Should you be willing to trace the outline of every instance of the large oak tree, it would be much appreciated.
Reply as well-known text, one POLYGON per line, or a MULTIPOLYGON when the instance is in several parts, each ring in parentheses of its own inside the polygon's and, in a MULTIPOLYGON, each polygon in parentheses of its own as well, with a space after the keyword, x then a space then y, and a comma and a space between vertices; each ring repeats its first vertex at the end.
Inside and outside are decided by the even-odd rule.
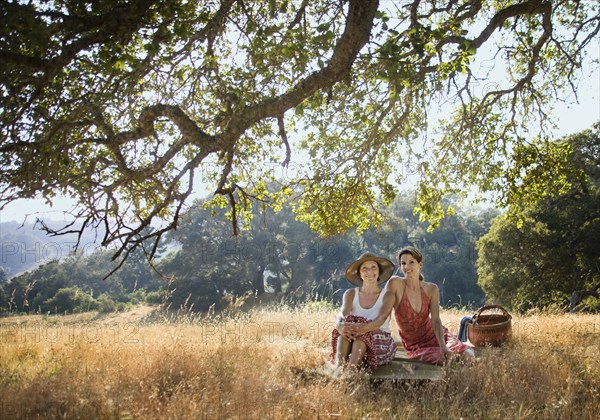
POLYGON ((220 0, 193 1, 179 0, 63 0, 47 1, 1 0, 0 53, 1 158, 0 207, 22 198, 70 196, 80 203, 72 212, 85 228, 102 226, 104 245, 117 244, 117 256, 123 257, 148 238, 158 242, 163 233, 176 227, 181 213, 198 187, 214 191, 213 205, 229 206, 234 228, 253 202, 277 208, 291 197, 300 218, 325 235, 378 221, 378 205, 391 202, 409 165, 419 173, 419 207, 434 222, 444 215, 440 202, 443 195, 473 185, 481 191, 503 191, 507 175, 519 174, 514 147, 531 139, 530 122, 538 121, 540 139, 549 136, 548 115, 550 104, 575 87, 586 62, 586 49, 599 33, 600 19, 597 1, 418 0, 411 1, 341 0, 220 0), (440 124, 424 152, 414 145, 427 131, 432 107, 441 101, 453 108, 453 115, 440 124), (274 163, 286 166, 299 152, 310 159, 299 171, 278 170, 274 163), (266 184, 276 177, 282 185, 275 191, 267 191, 266 184))

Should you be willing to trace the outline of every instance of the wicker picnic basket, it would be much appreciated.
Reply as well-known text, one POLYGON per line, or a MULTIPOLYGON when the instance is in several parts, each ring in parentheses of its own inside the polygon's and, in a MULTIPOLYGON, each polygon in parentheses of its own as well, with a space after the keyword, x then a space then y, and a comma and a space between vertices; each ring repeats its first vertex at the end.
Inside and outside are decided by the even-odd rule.
POLYGON ((497 346, 501 345, 509 339, 511 335, 511 316, 501 305, 490 305, 481 307, 473 316, 471 321, 467 325, 467 335, 470 342, 475 346, 482 346, 486 345, 497 346), (483 314, 483 312, 495 309, 494 313, 489 313, 483 314))

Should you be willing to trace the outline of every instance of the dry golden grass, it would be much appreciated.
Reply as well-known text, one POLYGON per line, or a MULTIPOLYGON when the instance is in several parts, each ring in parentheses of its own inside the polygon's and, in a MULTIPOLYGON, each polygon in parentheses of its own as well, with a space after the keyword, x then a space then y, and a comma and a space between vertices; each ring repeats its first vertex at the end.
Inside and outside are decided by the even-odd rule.
MULTIPOLYGON (((197 419, 230 418, 250 419, 345 418, 485 418, 596 419, 600 410, 600 317, 591 315, 541 315, 513 318, 513 342, 502 348, 481 349, 478 361, 471 365, 446 367, 443 381, 417 384, 372 384, 363 377, 335 381, 311 373, 327 359, 335 311, 282 308, 265 309, 206 319, 190 316, 168 321, 160 316, 146 317, 148 310, 140 307, 131 313, 99 317, 94 314, 58 317, 8 317, 0 320, 0 418, 83 418, 197 419), (295 368, 303 369, 304 374, 298 375, 295 368)), ((443 321, 455 332, 464 313, 446 310, 442 315, 443 321)))

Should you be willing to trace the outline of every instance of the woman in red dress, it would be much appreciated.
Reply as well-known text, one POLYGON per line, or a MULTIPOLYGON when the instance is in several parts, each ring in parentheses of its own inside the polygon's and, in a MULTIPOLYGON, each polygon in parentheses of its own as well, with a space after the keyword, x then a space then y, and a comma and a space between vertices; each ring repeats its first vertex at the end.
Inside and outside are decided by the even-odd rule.
POLYGON ((404 278, 395 276, 390 278, 385 289, 395 295, 393 307, 389 304, 382 307, 380 315, 370 323, 358 325, 353 333, 363 333, 378 328, 379 323, 388 316, 393 309, 403 346, 409 358, 425 361, 434 364, 442 364, 453 355, 462 355, 469 357, 474 355, 473 349, 453 335, 442 325, 439 313, 439 289, 434 283, 425 282, 421 272, 423 265, 423 257, 419 250, 413 247, 406 247, 399 252, 398 259, 404 278))

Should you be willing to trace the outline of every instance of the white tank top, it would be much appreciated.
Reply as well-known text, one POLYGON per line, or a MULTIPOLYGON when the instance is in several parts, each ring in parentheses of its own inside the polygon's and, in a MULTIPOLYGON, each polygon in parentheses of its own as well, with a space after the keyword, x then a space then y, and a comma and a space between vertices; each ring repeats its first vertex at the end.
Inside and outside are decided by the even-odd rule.
MULTIPOLYGON (((356 286, 355 290, 351 313, 353 315, 362 316, 368 320, 372 320, 376 318, 379 314, 381 308, 383 304, 383 298, 385 294, 385 290, 381 290, 378 298, 374 305, 371 308, 367 309, 362 308, 359 301, 359 288, 356 286)), ((380 328, 381 330, 386 332, 390 332, 389 324, 390 318, 388 315, 388 317, 380 328)))

